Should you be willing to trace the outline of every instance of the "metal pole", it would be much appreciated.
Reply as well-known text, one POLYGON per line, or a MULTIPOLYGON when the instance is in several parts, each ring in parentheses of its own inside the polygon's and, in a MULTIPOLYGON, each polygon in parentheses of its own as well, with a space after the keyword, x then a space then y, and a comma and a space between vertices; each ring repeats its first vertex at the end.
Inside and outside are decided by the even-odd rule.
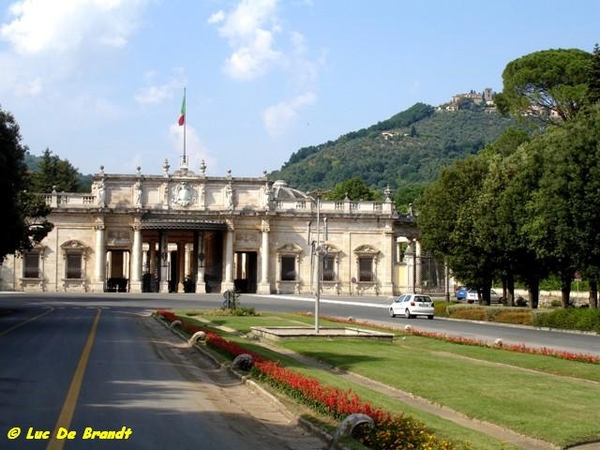
POLYGON ((413 281, 412 285, 413 283, 413 288, 412 290, 414 295, 416 292, 416 282, 417 278, 416 274, 417 268, 416 239, 413 239, 412 243, 413 249, 413 281))
POLYGON ((448 303, 450 300, 450 290, 449 271, 449 267, 446 259, 445 262, 445 279, 446 281, 445 298, 448 303))
POLYGON ((315 333, 319 334, 320 295, 321 281, 321 254, 320 231, 320 194, 317 194, 317 239, 315 249, 317 257, 316 289, 315 308, 315 333))
POLYGON ((184 125, 183 132, 183 158, 184 168, 188 167, 187 161, 186 148, 186 130, 188 118, 187 117, 187 104, 186 93, 186 89, 184 86, 184 122, 183 127, 184 125))

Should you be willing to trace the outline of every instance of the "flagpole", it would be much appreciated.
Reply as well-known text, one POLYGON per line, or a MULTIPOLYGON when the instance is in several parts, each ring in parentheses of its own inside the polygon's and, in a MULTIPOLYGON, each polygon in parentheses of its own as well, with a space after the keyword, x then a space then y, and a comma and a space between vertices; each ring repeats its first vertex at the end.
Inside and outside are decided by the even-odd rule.
POLYGON ((185 107, 184 115, 183 143, 183 162, 185 166, 185 168, 187 168, 186 147, 186 138, 187 116, 187 112, 186 91, 186 87, 184 87, 184 105, 185 107))

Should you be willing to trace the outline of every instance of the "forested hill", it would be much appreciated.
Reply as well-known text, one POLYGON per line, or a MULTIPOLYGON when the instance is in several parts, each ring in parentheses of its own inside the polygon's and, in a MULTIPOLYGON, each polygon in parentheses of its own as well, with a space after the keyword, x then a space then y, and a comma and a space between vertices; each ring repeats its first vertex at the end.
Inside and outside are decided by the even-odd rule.
POLYGON ((456 111, 437 111, 430 105, 418 103, 412 107, 370 127, 346 134, 335 140, 320 145, 302 148, 293 154, 280 170, 272 172, 269 176, 270 180, 284 179, 291 185, 302 190, 329 189, 338 183, 358 176, 367 184, 380 190, 389 185, 391 189, 430 182, 436 178, 442 167, 457 159, 476 153, 489 143, 494 141, 508 128, 516 125, 514 120, 475 105, 456 111))

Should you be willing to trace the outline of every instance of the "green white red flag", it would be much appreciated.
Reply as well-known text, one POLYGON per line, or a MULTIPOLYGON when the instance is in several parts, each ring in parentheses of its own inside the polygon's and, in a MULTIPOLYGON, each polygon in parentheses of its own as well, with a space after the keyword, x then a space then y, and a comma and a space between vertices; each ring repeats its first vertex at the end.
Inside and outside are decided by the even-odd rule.
POLYGON ((181 107, 180 115, 178 121, 179 126, 183 126, 185 124, 186 106, 186 100, 185 91, 181 107))

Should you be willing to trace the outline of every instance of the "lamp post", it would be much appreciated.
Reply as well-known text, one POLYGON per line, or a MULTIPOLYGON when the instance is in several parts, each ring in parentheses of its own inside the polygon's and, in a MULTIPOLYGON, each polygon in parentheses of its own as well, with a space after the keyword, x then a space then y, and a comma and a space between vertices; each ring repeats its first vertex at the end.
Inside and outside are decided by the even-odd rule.
POLYGON ((314 328, 316 334, 319 334, 320 299, 321 293, 321 288, 323 256, 327 253, 327 246, 321 242, 321 225, 320 221, 321 199, 321 195, 329 191, 316 191, 312 193, 316 195, 317 213, 317 236, 316 241, 310 242, 314 256, 316 256, 316 281, 315 304, 315 321, 314 328))
POLYGON ((413 258, 412 287, 412 293, 414 294, 416 293, 417 271, 417 252, 416 239, 413 238, 412 241, 413 258))
POLYGON ((316 246, 315 250, 317 258, 316 290, 315 303, 315 333, 319 335, 319 326, 320 304, 321 278, 322 274, 322 251, 320 239, 320 211, 321 205, 320 201, 321 199, 320 194, 317 194, 317 235, 316 246))

